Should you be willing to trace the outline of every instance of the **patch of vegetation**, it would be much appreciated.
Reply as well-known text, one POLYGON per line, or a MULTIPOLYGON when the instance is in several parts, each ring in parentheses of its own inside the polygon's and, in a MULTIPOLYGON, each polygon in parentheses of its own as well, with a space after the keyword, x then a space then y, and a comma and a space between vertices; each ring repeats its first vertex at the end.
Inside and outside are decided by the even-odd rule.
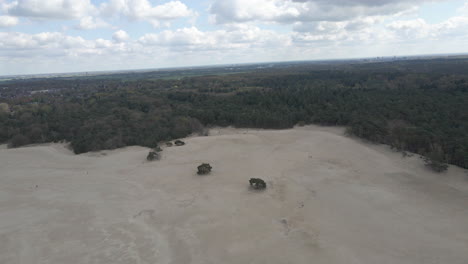
POLYGON ((197 174, 201 175, 205 175, 210 173, 212 169, 211 165, 207 163, 204 163, 200 165, 196 168, 198 169, 197 174))
POLYGON ((150 151, 147 156, 147 160, 150 161, 160 160, 161 156, 160 153, 159 153, 155 151, 150 151))
POLYGON ((445 171, 448 169, 448 165, 445 163, 435 160, 428 158, 425 159, 426 165, 427 167, 436 172, 440 173, 445 171))
POLYGON ((30 139, 25 136, 21 134, 17 134, 19 135, 15 135, 11 140, 8 145, 9 148, 14 148, 26 145, 30 143, 30 139))
POLYGON ((177 146, 181 146, 186 145, 184 144, 186 143, 181 140, 177 140, 173 143, 177 146))
POLYGON ((261 190, 266 188, 267 186, 265 181, 259 178, 251 178, 249 181, 250 186, 255 189, 257 190, 261 190))

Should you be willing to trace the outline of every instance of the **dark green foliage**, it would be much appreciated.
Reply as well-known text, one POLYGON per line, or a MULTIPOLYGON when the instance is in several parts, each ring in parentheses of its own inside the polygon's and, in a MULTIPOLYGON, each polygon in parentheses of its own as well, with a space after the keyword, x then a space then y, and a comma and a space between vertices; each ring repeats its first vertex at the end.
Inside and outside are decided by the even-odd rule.
POLYGON ((435 160, 434 160, 430 158, 426 158, 425 160, 426 164, 427 167, 434 171, 439 173, 442 172, 446 171, 448 169, 448 165, 445 163, 435 160))
POLYGON ((212 169, 213 168, 209 165, 211 164, 204 163, 200 165, 196 168, 198 169, 197 174, 201 175, 205 175, 210 173, 212 169))
POLYGON ((261 179, 257 178, 251 178, 249 181, 250 186, 255 189, 257 190, 261 190, 266 188, 267 186, 265 181, 261 179))
POLYGON ((454 59, 450 60, 406 61, 388 63, 340 64, 325 64, 309 65, 300 63, 284 67, 277 66, 244 74, 196 77, 166 80, 145 79, 145 73, 133 78, 128 74, 86 79, 38 79, 9 81, 1 84, 10 88, 1 90, 0 102, 8 105, 10 111, 0 111, 0 142, 9 142, 12 147, 33 143, 69 141, 76 153, 138 145, 156 148, 159 143, 187 136, 193 133, 204 134, 204 126, 226 126, 281 129, 306 124, 336 125, 349 127, 347 132, 373 142, 388 144, 396 149, 408 151, 427 156, 438 154, 436 161, 468 168, 468 75, 466 71, 468 60, 454 59), (44 86, 52 92, 31 94, 34 90, 44 90, 44 86))
POLYGON ((15 135, 11 140, 8 146, 12 148, 18 147, 29 144, 30 142, 30 140, 25 136, 21 134, 17 134, 19 135, 15 135))
POLYGON ((434 150, 425 157, 425 162, 427 167, 436 172, 440 173, 445 171, 448 169, 448 165, 446 163, 444 159, 444 153, 441 147, 436 145, 435 147, 434 145, 434 150))

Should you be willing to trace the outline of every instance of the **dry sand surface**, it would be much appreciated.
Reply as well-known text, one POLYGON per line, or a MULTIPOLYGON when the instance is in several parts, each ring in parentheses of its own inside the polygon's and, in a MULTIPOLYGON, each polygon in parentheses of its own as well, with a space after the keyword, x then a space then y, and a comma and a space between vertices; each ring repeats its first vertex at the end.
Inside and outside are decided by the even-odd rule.
POLYGON ((269 263, 339 263, 398 264, 413 263, 468 264, 468 172, 452 165, 447 172, 439 175, 428 171, 418 156, 406 158, 384 146, 371 145, 343 136, 342 130, 314 126, 277 131, 259 130, 213 129, 210 136, 187 138, 185 146, 164 148, 162 161, 146 162, 147 148, 137 147, 79 155, 74 155, 61 144, 52 144, 14 149, 0 149, 0 264, 54 263, 61 264, 91 263, 108 264, 131 263, 173 264, 269 263), (248 188, 249 177, 263 178, 269 186, 266 191, 253 191, 248 188), (195 168, 202 162, 209 162, 214 168, 210 175, 198 176, 195 168))

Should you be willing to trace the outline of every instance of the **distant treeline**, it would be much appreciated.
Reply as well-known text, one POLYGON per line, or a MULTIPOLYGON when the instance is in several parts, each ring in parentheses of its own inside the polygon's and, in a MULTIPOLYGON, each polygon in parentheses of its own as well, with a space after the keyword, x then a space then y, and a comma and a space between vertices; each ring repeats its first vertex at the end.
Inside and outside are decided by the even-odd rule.
POLYGON ((289 128, 299 123, 347 126, 349 133, 374 142, 387 144, 397 149, 419 153, 436 161, 445 162, 468 168, 468 72, 459 68, 468 69, 468 60, 428 60, 369 64, 312 66, 300 65, 293 67, 254 71, 242 74, 159 80, 113 78, 109 79, 41 79, 5 82, 0 84, 9 88, 0 90, 0 142, 7 142, 13 147, 34 143, 68 140, 76 153, 115 148, 131 145, 154 147, 162 141, 183 137, 195 132, 201 132, 205 126, 229 126, 259 128, 289 128))

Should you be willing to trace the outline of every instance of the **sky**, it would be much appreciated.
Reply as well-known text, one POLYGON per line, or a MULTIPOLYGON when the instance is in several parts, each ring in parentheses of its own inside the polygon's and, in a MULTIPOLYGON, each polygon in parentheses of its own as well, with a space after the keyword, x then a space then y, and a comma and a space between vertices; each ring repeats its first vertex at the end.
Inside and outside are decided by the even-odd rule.
POLYGON ((261 62, 418 55, 429 54, 468 53, 468 0, 211 0, 0 0, 0 75, 102 71, 140 69, 261 62))

